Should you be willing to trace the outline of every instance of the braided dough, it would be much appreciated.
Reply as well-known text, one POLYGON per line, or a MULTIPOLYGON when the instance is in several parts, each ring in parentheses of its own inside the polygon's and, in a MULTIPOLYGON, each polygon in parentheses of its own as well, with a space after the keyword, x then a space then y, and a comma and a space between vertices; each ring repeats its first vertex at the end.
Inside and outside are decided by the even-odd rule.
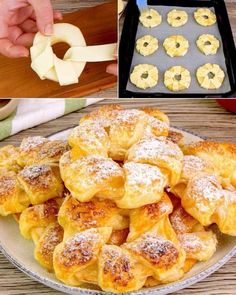
POLYGON ((216 23, 216 16, 210 9, 206 8, 198 8, 194 13, 194 17, 197 23, 203 26, 210 26, 216 23))
POLYGON ((224 72, 219 65, 215 64, 208 63, 198 68, 196 74, 198 82, 202 88, 209 89, 219 89, 221 86, 223 82, 225 77, 225 73, 224 72))
POLYGON ((201 52, 205 54, 206 55, 212 55, 216 54, 219 48, 220 44, 219 40, 213 35, 209 34, 204 34, 200 35, 196 42, 197 46, 201 52))
POLYGON ((33 44, 30 50, 32 63, 31 64, 32 69, 36 72, 41 79, 47 79, 58 82, 62 86, 77 83, 79 78, 82 73, 87 62, 95 62, 112 60, 116 59, 113 55, 116 47, 116 43, 96 46, 86 46, 86 42, 82 33, 78 27, 67 23, 59 23, 54 25, 54 34, 51 36, 45 36, 38 32, 35 37, 33 44), (52 46, 60 42, 64 42, 70 45, 70 49, 66 53, 63 60, 57 57, 53 52, 52 46))
POLYGON ((175 66, 170 68, 165 72, 164 77, 164 83, 167 88, 172 91, 181 91, 189 88, 191 82, 191 78, 190 73, 186 68, 179 66, 175 66))
POLYGON ((146 56, 153 54, 158 48, 158 40, 154 37, 150 35, 146 35, 140 38, 136 41, 136 49, 141 55, 146 56))
POLYGON ((158 70, 154 65, 148 64, 140 64, 135 66, 130 76, 130 81, 137 87, 141 89, 145 89, 153 87, 157 85, 158 81, 158 70))
POLYGON ((185 11, 181 10, 172 9, 167 15, 167 21, 170 25, 174 27, 178 27, 182 26, 187 23, 188 19, 188 15, 185 11))
POLYGON ((187 52, 189 47, 189 43, 188 40, 181 35, 175 35, 167 37, 164 41, 163 46, 167 54, 172 57, 180 56, 184 56, 187 52))
POLYGON ((151 28, 155 27, 161 24, 162 20, 162 16, 156 10, 152 9, 146 9, 142 11, 140 16, 139 19, 141 23, 144 27, 151 28))

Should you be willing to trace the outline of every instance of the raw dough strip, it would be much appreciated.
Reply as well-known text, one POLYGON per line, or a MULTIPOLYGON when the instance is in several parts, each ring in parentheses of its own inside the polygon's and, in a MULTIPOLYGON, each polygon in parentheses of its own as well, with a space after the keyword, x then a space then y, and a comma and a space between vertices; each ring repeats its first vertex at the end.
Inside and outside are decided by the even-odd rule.
POLYGON ((116 43, 92 46, 87 46, 83 35, 79 28, 70 24, 64 23, 54 24, 54 34, 50 37, 42 35, 41 33, 37 33, 34 40, 33 45, 30 50, 32 63, 31 64, 32 69, 36 72, 41 79, 49 79, 58 82, 62 86, 78 83, 79 78, 84 69, 86 62, 96 62, 113 60, 115 59, 114 52, 116 47, 116 43), (63 42, 68 44, 70 48, 66 53, 63 59, 58 58, 54 53, 52 47, 55 43, 63 42))
POLYGON ((115 58, 114 53, 117 46, 116 42, 111 44, 99 45, 94 46, 78 47, 73 47, 69 49, 65 55, 64 59, 71 61, 97 62, 115 60, 115 58))

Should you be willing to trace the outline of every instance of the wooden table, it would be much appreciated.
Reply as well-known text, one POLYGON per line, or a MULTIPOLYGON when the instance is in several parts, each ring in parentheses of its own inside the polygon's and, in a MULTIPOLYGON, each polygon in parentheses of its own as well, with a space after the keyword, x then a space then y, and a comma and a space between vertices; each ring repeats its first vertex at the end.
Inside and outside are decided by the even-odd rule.
MULTIPOLYGON (((173 126, 181 127, 201 136, 206 137, 211 140, 219 140, 232 142, 236 143, 236 114, 229 113, 217 105, 216 101, 210 100, 167 100, 137 100, 136 101, 120 100, 121 104, 128 108, 135 107, 140 107, 146 105, 158 107, 163 111, 167 113, 173 126)), ((0 295, 40 294, 63 294, 35 282, 22 273, 9 263, 4 256, 0 254, 0 295)), ((204 294, 211 295, 236 294, 236 257, 234 257, 223 267, 211 276, 187 289, 180 291, 174 294, 188 294, 195 295, 204 294)), ((102 105, 106 103, 115 103, 115 101, 107 100, 88 107, 82 110, 36 127, 22 132, 4 141, 0 142, 0 146, 8 144, 19 144, 23 137, 35 135, 39 135, 46 136, 74 125, 82 115, 95 109, 98 105, 102 105)))
MULTIPOLYGON (((52 0, 52 1, 54 8, 59 10, 63 12, 64 13, 73 12, 79 9, 87 8, 107 2, 109 1, 105 0, 52 0)), ((87 97, 106 98, 113 98, 117 97, 117 88, 115 85, 115 87, 108 89, 100 91, 101 92, 94 93, 87 97)))

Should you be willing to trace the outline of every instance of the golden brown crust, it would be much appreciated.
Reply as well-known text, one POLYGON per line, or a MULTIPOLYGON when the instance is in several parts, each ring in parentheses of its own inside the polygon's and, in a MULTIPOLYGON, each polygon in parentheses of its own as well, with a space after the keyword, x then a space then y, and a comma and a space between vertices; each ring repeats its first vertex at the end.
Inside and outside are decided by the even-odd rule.
POLYGON ((113 245, 120 246, 126 242, 128 234, 129 234, 129 228, 125 228, 127 229, 117 230, 115 230, 113 231, 111 236, 108 242, 108 244, 113 245))
POLYGON ((17 161, 19 154, 19 149, 15 147, 12 145, 7 145, 1 148, 0 149, 0 169, 7 168, 5 169, 16 171, 14 172, 18 172, 20 168, 18 164, 17 165, 17 161))
POLYGON ((20 146, 19 151, 18 164, 22 167, 31 165, 36 164, 43 164, 58 163, 60 158, 68 149, 68 145, 66 141, 56 140, 52 141, 40 136, 24 138, 20 146))
POLYGON ((40 235, 45 229, 48 225, 57 220, 57 215, 63 199, 58 198, 54 199, 53 199, 49 200, 42 204, 32 206, 24 210, 21 215, 19 221, 19 225, 20 231, 24 238, 29 239, 33 239, 36 243, 40 235))
POLYGON ((30 202, 29 198, 28 197, 22 189, 17 179, 17 174, 13 171, 12 171, 5 169, 0 169, 0 215, 4 216, 15 213, 19 213, 21 212, 29 206, 30 202))
POLYGON ((47 226, 44 232, 37 243, 35 248, 34 255, 36 260, 45 268, 49 271, 53 271, 53 253, 55 248, 63 239, 63 230, 61 226, 56 222, 53 222, 47 226))
POLYGON ((83 231, 90 228, 100 227, 107 226, 111 227, 115 230, 121 230, 129 227, 128 218, 122 215, 122 210, 117 207, 115 203, 110 200, 99 200, 95 198, 88 202, 81 202, 77 200, 70 196, 67 196, 62 205, 59 212, 58 216, 58 220, 62 227, 64 228, 66 236, 71 235, 73 233, 83 231))
POLYGON ((103 198, 116 199, 120 198, 123 195, 124 175, 122 168, 115 162, 112 159, 96 155, 90 156, 82 157, 75 161, 71 161, 69 151, 61 157, 60 164, 60 169, 63 181, 64 181, 65 185, 69 190, 74 198, 78 199, 79 201, 86 202, 90 200, 95 196, 103 198))

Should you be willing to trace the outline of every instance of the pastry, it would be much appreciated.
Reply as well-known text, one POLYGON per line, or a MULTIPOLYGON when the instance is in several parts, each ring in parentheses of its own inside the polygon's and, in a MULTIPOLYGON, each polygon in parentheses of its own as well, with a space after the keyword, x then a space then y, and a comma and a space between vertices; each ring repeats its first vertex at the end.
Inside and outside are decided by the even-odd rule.
POLYGON ((35 165, 27 166, 19 173, 17 177, 20 184, 26 193, 29 199, 31 204, 38 204, 43 203, 48 200, 56 197, 60 197, 63 195, 64 187, 60 175, 58 166, 42 164, 43 165, 35 165))
POLYGON ((19 213, 21 212, 29 206, 30 202, 29 198, 25 192, 20 185, 20 184, 17 179, 17 175, 15 171, 13 171, 1 168, 0 171, 0 215, 5 216, 10 214, 19 213))
POLYGON ((183 162, 183 154, 181 150, 178 145, 169 140, 165 138, 149 138, 140 141, 132 146, 129 150, 127 154, 127 161, 130 162, 130 161, 138 163, 143 163, 157 166, 168 179, 168 185, 172 186, 178 183, 181 174, 183 162))
POLYGON ((210 26, 216 23, 216 16, 214 12, 207 8, 198 8, 194 13, 194 17, 197 23, 203 26, 210 26))
POLYGON ((219 65, 207 63, 197 69, 196 75, 199 85, 203 88, 211 90, 215 89, 219 89, 221 87, 225 77, 225 73, 224 72, 219 65))
POLYGON ((21 167, 27 166, 35 164, 43 164, 58 163, 61 156, 68 148, 68 145, 66 141, 56 140, 52 141, 40 136, 35 136, 33 137, 28 137, 23 139, 21 144, 19 148, 19 154, 17 162, 21 167))
POLYGON ((122 198, 116 201, 117 207, 128 209, 138 208, 145 205, 157 202, 161 199, 164 193, 164 189, 167 183, 166 177, 159 168, 148 164, 138 163, 132 162, 128 162, 123 165, 125 176, 125 184, 124 188, 125 192, 122 198))
POLYGON ((168 11, 167 17, 167 21, 171 26, 176 27, 180 27, 187 23, 188 19, 188 15, 185 11, 181 10, 178 10, 174 9, 169 12, 168 11))
POLYGON ((118 199, 123 195, 124 187, 123 189, 124 181, 124 173, 121 167, 115 162, 112 159, 100 156, 93 155, 82 157, 75 161, 72 161, 70 157, 70 152, 66 152, 61 158, 60 163, 60 167, 61 175, 67 189, 71 192, 72 196, 82 202, 86 202, 91 200, 94 196, 105 198, 114 199, 112 200, 118 199))
POLYGON ((177 57, 184 56, 187 52, 189 48, 189 43, 187 39, 184 36, 180 35, 174 35, 167 37, 164 41, 163 46, 167 54, 171 57, 177 57))
POLYGON ((150 35, 146 35, 140 38, 136 41, 136 48, 137 52, 144 56, 147 56, 152 54, 157 51, 158 47, 158 40, 154 37, 150 35))
POLYGON ((134 109, 124 109, 117 104, 102 107, 83 117, 68 138, 70 149, 65 141, 53 141, 40 137, 25 139, 19 148, 9 146, 0 150, 0 215, 13 214, 23 237, 34 242, 34 257, 43 268, 54 273, 57 279, 68 285, 89 288, 93 284, 106 292, 123 293, 135 291, 144 288, 177 281, 199 261, 207 261, 214 255, 217 245, 215 229, 207 227, 216 223, 220 232, 236 237, 236 150, 234 144, 202 141, 186 145, 183 141, 183 135, 175 131, 169 131, 169 118, 159 110, 150 108, 134 109))
POLYGON ((148 64, 139 64, 134 67, 132 72, 130 76, 130 81, 137 87, 141 89, 144 89, 151 88, 157 85, 158 81, 158 70, 154 65, 148 64))
POLYGON ((65 199, 59 211, 58 216, 58 220, 59 224, 63 227, 64 231, 64 236, 72 236, 74 233, 83 231, 91 228, 107 226, 111 227, 115 231, 126 229, 129 227, 128 217, 123 213, 122 209, 118 208, 115 203, 110 200, 101 200, 94 198, 88 202, 81 202, 74 198, 68 195, 65 199))
POLYGON ((151 28, 155 27, 161 24, 162 20, 162 16, 156 10, 152 9, 146 9, 142 11, 140 16, 139 19, 139 20, 144 27, 151 28))
POLYGON ((212 55, 216 54, 220 46, 220 42, 219 41, 214 35, 208 34, 203 34, 199 36, 196 42, 197 46, 201 52, 205 54, 206 55, 212 55))
POLYGON ((176 92, 185 90, 189 88, 191 82, 191 78, 190 73, 186 68, 179 66, 174 66, 165 71, 164 78, 164 83, 167 88, 172 91, 176 92))
POLYGON ((184 145, 183 148, 184 153, 188 155, 194 155, 199 157, 206 161, 210 162, 214 166, 216 170, 220 175, 224 183, 228 182, 236 188, 236 146, 235 144, 219 142, 202 141, 192 144, 184 145))

